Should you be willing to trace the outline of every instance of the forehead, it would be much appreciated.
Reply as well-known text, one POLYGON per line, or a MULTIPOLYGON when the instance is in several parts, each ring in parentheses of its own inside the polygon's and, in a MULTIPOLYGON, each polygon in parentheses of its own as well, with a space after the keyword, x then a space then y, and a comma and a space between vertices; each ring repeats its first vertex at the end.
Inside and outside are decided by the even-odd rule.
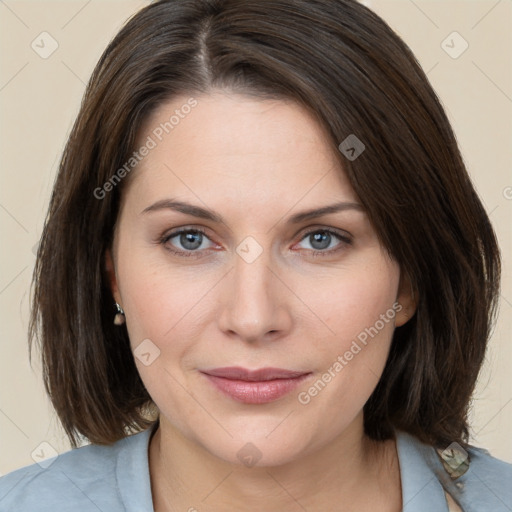
POLYGON ((212 197, 217 196, 223 200, 242 201, 252 200, 255 195, 283 202, 283 193, 296 201, 305 195, 322 197, 326 199, 357 199, 341 167, 339 159, 324 129, 305 108, 292 101, 260 99, 238 94, 213 93, 208 95, 176 97, 159 106, 147 119, 139 132, 137 147, 147 145, 152 147, 134 170, 131 187, 136 189, 138 199, 154 199, 166 193, 212 197))

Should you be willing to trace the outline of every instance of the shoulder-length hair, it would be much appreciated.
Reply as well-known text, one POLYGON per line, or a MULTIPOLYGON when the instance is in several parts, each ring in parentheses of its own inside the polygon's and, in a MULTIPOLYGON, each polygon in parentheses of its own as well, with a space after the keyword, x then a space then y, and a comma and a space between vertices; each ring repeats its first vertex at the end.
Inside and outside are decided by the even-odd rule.
POLYGON ((423 441, 440 446, 468 440, 467 412, 496 312, 501 258, 493 228, 471 183, 447 117, 428 80, 409 48, 378 15, 353 0, 169 0, 151 3, 131 18, 106 48, 91 77, 60 164, 37 257, 30 331, 30 350, 37 339, 41 349, 45 386, 73 447, 82 435, 93 443, 108 444, 159 421, 150 415, 155 407, 138 374, 125 327, 113 325, 114 303, 105 272, 105 252, 110 248, 124 182, 112 182, 112 177, 131 159, 140 125, 160 104, 178 95, 201 95, 220 88, 264 98, 290 99, 307 108, 327 131, 334 150, 384 247, 409 277, 417 298, 417 312, 404 326, 396 328, 384 373, 364 409, 365 433, 376 441, 390 438, 396 428, 406 431, 423 441), (356 159, 347 158, 336 148, 351 134, 365 144, 365 151, 356 159))

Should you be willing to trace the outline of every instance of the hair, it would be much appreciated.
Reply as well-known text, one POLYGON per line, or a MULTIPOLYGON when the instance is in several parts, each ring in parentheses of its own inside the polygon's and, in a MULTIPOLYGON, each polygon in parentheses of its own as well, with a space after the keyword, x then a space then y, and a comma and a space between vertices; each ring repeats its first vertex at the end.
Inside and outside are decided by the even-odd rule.
POLYGON ((96 444, 108 444, 155 424, 155 407, 137 371, 126 328, 113 325, 114 303, 105 268, 105 252, 110 248, 125 180, 99 197, 97 193, 132 155, 141 125, 160 104, 180 95, 207 94, 219 89, 257 97, 291 100, 306 108, 325 130, 333 147, 383 246, 410 280, 418 304, 412 319, 394 331, 389 356, 380 380, 364 408, 365 433, 376 441, 391 438, 395 429, 403 430, 432 445, 445 446, 454 441, 465 444, 469 437, 468 410, 495 317, 499 293, 500 257, 496 237, 488 217, 472 185, 445 112, 411 50, 378 15, 353 0, 163 0, 149 4, 129 19, 105 50, 93 72, 61 160, 39 248, 33 279, 33 300, 29 331, 30 356, 35 341, 39 342, 45 386, 73 448, 82 436, 96 444), (351 134, 365 144, 365 150, 356 160, 347 159, 337 147, 351 134))

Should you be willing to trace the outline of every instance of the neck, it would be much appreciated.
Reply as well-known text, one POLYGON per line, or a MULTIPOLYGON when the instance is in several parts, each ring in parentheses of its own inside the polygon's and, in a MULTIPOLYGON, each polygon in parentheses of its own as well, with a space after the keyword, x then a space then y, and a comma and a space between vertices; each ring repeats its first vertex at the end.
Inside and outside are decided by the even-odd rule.
POLYGON ((161 416, 160 425, 150 442, 149 459, 154 506, 155 512, 194 511, 261 511, 263 503, 266 512, 280 511, 284 509, 329 510, 336 504, 336 510, 378 510, 389 511, 400 510, 401 504, 400 476, 395 441, 375 442, 364 436, 361 417, 330 444, 282 465, 267 467, 248 467, 231 463, 218 458, 193 441, 186 438, 161 416))

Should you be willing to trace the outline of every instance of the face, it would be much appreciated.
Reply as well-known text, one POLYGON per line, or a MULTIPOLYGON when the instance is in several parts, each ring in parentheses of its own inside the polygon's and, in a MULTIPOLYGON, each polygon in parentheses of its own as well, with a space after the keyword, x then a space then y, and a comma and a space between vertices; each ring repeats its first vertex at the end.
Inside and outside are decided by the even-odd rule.
POLYGON ((362 429, 362 410, 384 368, 394 327, 406 321, 405 310, 410 300, 407 287, 401 285, 400 269, 383 248, 322 129, 305 110, 290 101, 262 100, 219 92, 210 95, 176 98, 157 109, 140 132, 139 146, 151 147, 130 176, 124 192, 112 250, 107 256, 113 294, 125 311, 128 332, 141 378, 160 411, 163 423, 214 456, 239 464, 252 449, 259 458, 258 465, 280 465, 331 444, 351 429, 362 429), (174 114, 174 125, 165 125, 174 114))

